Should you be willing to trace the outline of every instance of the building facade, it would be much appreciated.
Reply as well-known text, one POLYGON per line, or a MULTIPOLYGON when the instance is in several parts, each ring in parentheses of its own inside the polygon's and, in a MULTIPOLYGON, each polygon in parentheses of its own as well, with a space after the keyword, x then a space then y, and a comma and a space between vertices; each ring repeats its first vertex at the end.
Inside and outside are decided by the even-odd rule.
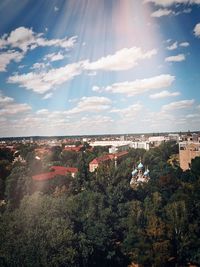
POLYGON ((180 142, 179 145, 179 156, 180 166, 184 171, 190 168, 191 161, 196 157, 200 157, 200 143, 198 142, 194 142, 186 141, 184 142, 180 142))

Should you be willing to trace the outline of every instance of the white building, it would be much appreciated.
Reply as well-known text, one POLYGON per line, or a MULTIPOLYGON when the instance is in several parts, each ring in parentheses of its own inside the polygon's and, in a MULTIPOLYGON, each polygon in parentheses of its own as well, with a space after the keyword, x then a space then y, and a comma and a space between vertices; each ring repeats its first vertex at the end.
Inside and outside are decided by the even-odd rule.
POLYGON ((146 150, 150 150, 149 149, 150 146, 149 141, 114 141, 110 140, 112 141, 97 141, 88 143, 93 147, 98 146, 111 146, 110 150, 109 148, 109 153, 115 153, 119 152, 126 151, 130 148, 136 148, 134 149, 141 148, 146 150))
POLYGON ((137 149, 137 148, 142 149, 149 150, 150 146, 149 142, 147 141, 139 141, 137 142, 132 142, 132 143, 131 147, 137 149))
POLYGON ((124 146, 124 145, 131 146, 129 145, 133 142, 129 141, 119 141, 113 140, 109 141, 107 140, 105 141, 98 141, 90 142, 89 145, 93 147, 98 146, 109 146, 113 147, 111 146, 115 147, 124 146))
POLYGON ((117 146, 111 146, 113 147, 109 148, 109 152, 110 154, 115 153, 122 152, 123 151, 127 151, 130 147, 130 145, 121 145, 117 146))
POLYGON ((151 138, 150 136, 148 140, 149 142, 150 143, 154 146, 158 146, 163 142, 169 141, 169 137, 167 136, 168 137, 164 136, 151 136, 151 138))
POLYGON ((179 142, 180 141, 180 137, 179 134, 175 134, 171 133, 173 134, 168 134, 168 137, 170 141, 174 141, 179 142))

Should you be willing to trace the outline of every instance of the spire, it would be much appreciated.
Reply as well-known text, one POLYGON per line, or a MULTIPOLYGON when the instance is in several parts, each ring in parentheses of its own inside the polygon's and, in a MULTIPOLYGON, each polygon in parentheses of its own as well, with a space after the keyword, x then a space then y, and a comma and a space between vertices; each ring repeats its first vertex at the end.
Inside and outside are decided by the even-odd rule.
POLYGON ((116 154, 114 158, 115 168, 117 168, 117 158, 116 154))

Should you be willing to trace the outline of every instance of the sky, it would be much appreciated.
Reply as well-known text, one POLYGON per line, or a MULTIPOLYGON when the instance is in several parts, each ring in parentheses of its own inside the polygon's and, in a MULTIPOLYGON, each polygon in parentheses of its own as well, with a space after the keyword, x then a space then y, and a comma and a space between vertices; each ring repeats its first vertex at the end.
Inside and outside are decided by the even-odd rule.
POLYGON ((0 137, 31 136, 113 134, 185 131, 195 131, 200 129, 200 0, 19 0, 0 0, 0 137))

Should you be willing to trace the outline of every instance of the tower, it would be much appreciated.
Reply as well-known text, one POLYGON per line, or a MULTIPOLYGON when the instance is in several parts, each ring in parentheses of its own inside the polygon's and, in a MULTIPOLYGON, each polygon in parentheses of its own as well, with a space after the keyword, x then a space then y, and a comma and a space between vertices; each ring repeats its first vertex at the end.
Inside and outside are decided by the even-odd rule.
POLYGON ((117 156, 115 154, 114 160, 115 168, 117 168, 117 156))

